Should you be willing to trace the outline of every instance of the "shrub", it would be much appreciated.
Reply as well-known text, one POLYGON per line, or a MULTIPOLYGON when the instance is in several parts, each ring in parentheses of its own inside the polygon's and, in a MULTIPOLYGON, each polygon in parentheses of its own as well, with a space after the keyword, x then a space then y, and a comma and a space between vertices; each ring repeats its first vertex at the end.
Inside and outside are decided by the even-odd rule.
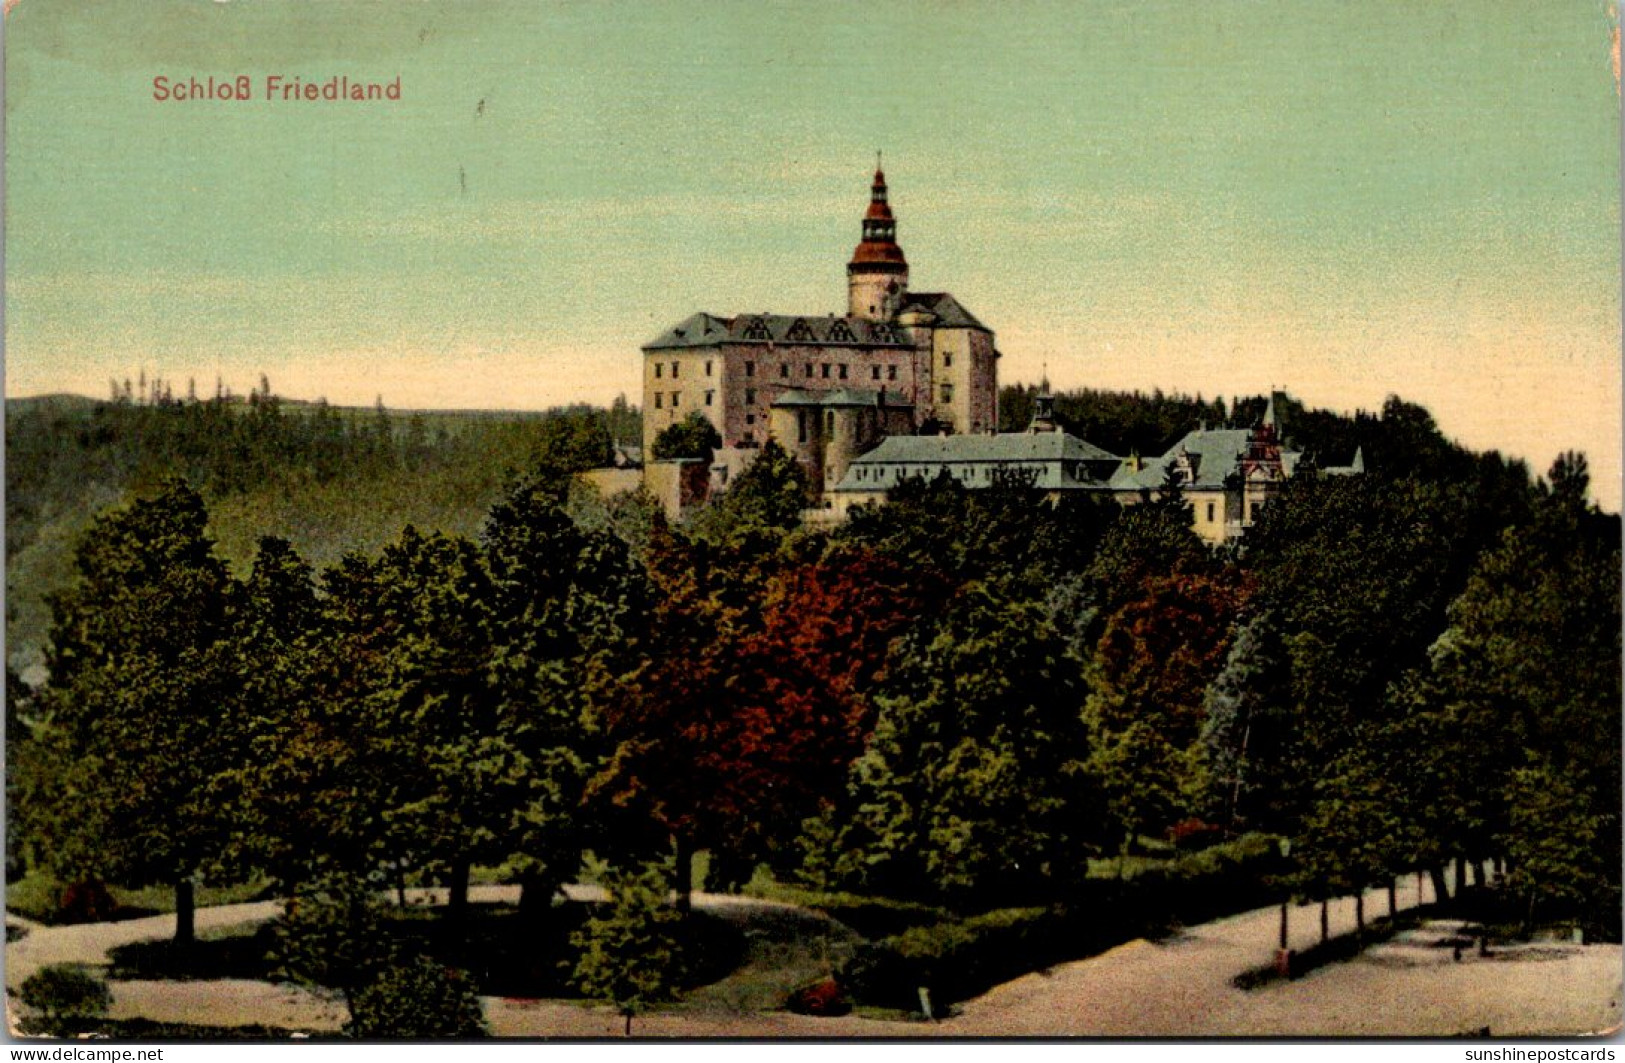
POLYGON ((1074 887, 1064 907, 999 909, 968 918, 913 928, 860 948, 838 973, 838 981, 855 1001, 912 1011, 918 1007, 918 987, 926 987, 940 1006, 963 1000, 1022 974, 1092 954, 1134 937, 1154 934, 1174 923, 1199 921, 1268 903, 1282 894, 1276 881, 1285 869, 1275 838, 1253 834, 1145 869, 1126 881, 1088 880, 1074 887))
POLYGON ((274 945, 272 951, 278 965, 274 975, 307 985, 343 990, 347 995, 368 984, 391 964, 391 950, 382 926, 377 898, 363 881, 346 876, 330 876, 287 899, 284 916, 273 926, 274 945))
POLYGON ((351 1018, 344 1031, 357 1039, 432 1039, 481 1037, 487 1033, 482 1007, 470 976, 466 972, 444 966, 421 955, 404 964, 385 969, 377 978, 354 994, 350 1002, 351 1018))
POLYGON ((73 882, 61 891, 56 921, 66 924, 100 922, 113 918, 119 906, 105 885, 96 879, 73 882))
POLYGON ((793 1013, 824 1017, 847 1015, 851 1010, 851 1004, 834 978, 826 978, 814 983, 800 988, 791 993, 786 1003, 787 1009, 793 1013))
POLYGON ((88 1022, 104 1016, 111 1007, 111 993, 102 979, 76 965, 61 964, 43 967, 23 981, 18 997, 25 1006, 40 1013, 39 1017, 23 1021, 23 1032, 61 1036, 77 1032, 88 1022))

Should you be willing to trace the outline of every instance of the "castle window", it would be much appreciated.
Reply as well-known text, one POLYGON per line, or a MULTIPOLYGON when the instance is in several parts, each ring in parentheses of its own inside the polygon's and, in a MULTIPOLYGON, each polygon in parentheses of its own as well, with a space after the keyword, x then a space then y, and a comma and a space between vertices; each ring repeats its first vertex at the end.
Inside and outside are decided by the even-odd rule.
POLYGON ((746 377, 753 377, 754 373, 755 363, 752 361, 748 361, 744 362, 745 372, 746 377))
POLYGON ((754 389, 746 389, 744 401, 746 405, 754 405, 756 400, 756 393, 754 389))
POLYGON ((705 393, 705 405, 709 406, 713 405, 714 397, 714 391, 708 390, 705 393))
POLYGON ((798 442, 805 443, 808 441, 808 432, 807 417, 805 409, 798 412, 798 442))
POLYGON ((671 405, 675 410, 679 405, 680 392, 673 392, 671 395, 671 405))
POLYGON ((881 378, 881 367, 877 365, 872 367, 872 379, 878 382, 881 378))
POLYGON ((674 379, 678 378, 679 374, 679 363, 675 361, 671 363, 672 377, 674 379))
POLYGON ((805 364, 805 376, 810 379, 814 374, 814 368, 811 362, 805 364))
POLYGON ((887 380, 894 382, 897 378, 897 367, 894 365, 887 368, 887 380))
POLYGON ((821 377, 825 379, 829 378, 831 366, 828 362, 821 365, 821 377))
POLYGON ((760 318, 754 318, 748 324, 743 334, 743 338, 751 340, 770 340, 771 336, 765 322, 760 318))
POLYGON ((826 415, 826 430, 830 435, 834 435, 835 425, 835 415, 833 411, 829 411, 826 415))
POLYGON ((655 375, 657 379, 663 378, 663 371, 664 367, 662 363, 655 363, 655 375))
POLYGON ((951 384, 943 384, 941 387, 941 402, 951 402, 953 398, 953 389, 951 384))
POLYGON ((780 367, 780 378, 788 378, 790 370, 787 363, 782 363, 780 367))
POLYGON ((655 408, 658 409, 663 409, 663 393, 656 392, 654 396, 655 408))
POLYGON ((707 360, 705 363, 705 375, 709 378, 713 372, 713 364, 711 360, 707 360))
POLYGON ((943 364, 944 368, 951 368, 953 363, 953 357, 951 352, 944 352, 943 357, 943 364))
POLYGON ((843 363, 838 366, 840 379, 844 380, 848 378, 848 368, 847 364, 843 363))
POLYGON ((754 425, 756 421, 756 416, 753 412, 746 415, 745 422, 748 425, 754 425))
POLYGON ((1212 523, 1215 519, 1215 503, 1209 502, 1206 507, 1207 515, 1207 522, 1212 523))

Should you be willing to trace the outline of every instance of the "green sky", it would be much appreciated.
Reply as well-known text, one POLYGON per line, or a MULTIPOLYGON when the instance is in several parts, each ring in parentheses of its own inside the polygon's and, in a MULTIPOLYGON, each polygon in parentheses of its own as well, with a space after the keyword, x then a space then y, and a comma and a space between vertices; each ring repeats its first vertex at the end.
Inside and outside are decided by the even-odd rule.
POLYGON ((875 149, 882 148, 915 287, 949 289, 999 333, 1004 381, 1050 378, 1059 386, 1157 387, 1231 396, 1281 384, 1317 405, 1370 408, 1394 391, 1430 404, 1449 434, 1545 462, 1567 446, 1591 452, 1599 497, 1617 508, 1620 440, 1619 100, 1606 2, 1132 2, 711 3, 355 2, 348 0, 21 0, 6 17, 6 393, 107 392, 107 378, 155 372, 211 390, 217 373, 243 391, 264 371, 283 394, 405 406, 538 406, 636 389, 639 344, 693 310, 827 313, 839 308, 875 149), (154 102, 151 79, 272 74, 402 81, 400 103, 154 102))

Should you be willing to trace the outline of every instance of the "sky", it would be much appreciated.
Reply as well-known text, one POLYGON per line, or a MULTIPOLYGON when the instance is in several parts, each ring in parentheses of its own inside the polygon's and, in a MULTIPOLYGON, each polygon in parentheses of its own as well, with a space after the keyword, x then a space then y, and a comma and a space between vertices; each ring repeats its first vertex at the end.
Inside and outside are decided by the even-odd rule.
POLYGON ((244 393, 265 373, 279 395, 401 407, 530 408, 639 395, 640 345, 693 312, 839 312, 876 152, 881 149, 915 289, 950 291, 998 334, 1001 382, 1241 396, 1278 386, 1317 407, 1377 409, 1390 393, 1427 405, 1449 437, 1526 458, 1538 473, 1563 449, 1587 451, 1599 501, 1619 509, 1621 433, 1620 113, 1617 18, 1603 0, 1374 0, 694 2, 479 0, 17 0, 6 14, 5 394, 108 393, 110 379, 156 374, 211 394, 217 377, 244 393), (401 83, 401 100, 358 103, 265 100, 268 75, 401 83), (251 100, 154 100, 153 79, 251 79, 251 100))

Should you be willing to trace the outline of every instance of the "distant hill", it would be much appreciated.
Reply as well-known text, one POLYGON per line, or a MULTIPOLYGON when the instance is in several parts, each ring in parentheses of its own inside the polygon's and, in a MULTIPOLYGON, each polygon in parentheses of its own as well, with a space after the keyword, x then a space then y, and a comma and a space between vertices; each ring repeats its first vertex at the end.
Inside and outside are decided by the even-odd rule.
POLYGON ((247 570, 262 536, 286 537, 319 570, 353 550, 374 551, 396 537, 405 525, 471 535, 510 479, 544 461, 582 468, 606 462, 611 438, 638 439, 637 411, 620 402, 611 411, 582 406, 542 411, 403 411, 288 402, 274 397, 234 401, 140 405, 64 394, 6 400, 6 607, 7 663, 30 682, 43 678, 43 648, 50 621, 46 595, 70 581, 73 548, 96 514, 153 486, 166 475, 181 475, 205 494, 220 552, 239 573, 247 570))

